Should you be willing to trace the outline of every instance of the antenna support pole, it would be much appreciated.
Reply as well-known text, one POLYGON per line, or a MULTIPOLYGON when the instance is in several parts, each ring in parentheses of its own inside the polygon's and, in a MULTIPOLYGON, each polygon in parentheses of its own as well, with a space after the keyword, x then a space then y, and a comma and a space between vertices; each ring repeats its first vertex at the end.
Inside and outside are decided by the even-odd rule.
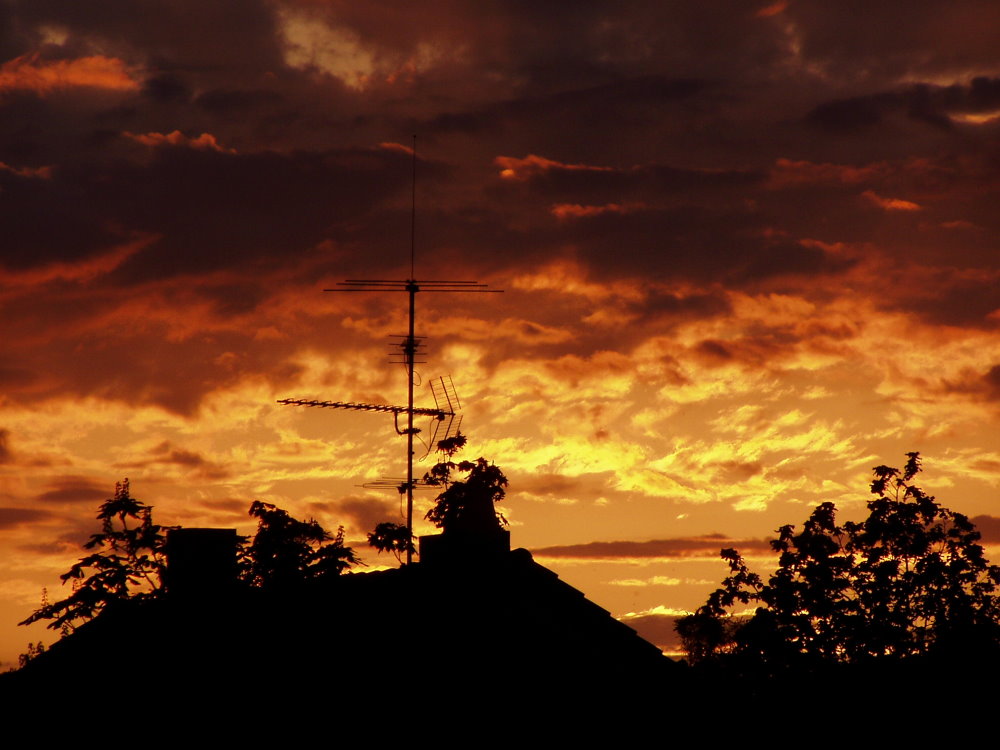
POLYGON ((415 297, 419 288, 415 280, 411 277, 406 284, 409 300, 408 336, 404 343, 408 382, 407 419, 407 520, 406 520, 410 541, 407 547, 406 560, 408 565, 412 563, 413 541, 413 444, 414 430, 413 426, 414 408, 414 363, 417 345, 415 337, 415 297))

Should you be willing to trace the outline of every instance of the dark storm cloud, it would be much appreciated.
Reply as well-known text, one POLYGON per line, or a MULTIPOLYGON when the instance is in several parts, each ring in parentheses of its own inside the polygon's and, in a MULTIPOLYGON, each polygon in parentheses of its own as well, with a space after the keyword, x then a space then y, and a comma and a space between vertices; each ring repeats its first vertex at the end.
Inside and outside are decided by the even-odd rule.
POLYGON ((897 113, 932 126, 949 129, 954 125, 951 115, 990 112, 1000 109, 1000 78, 975 77, 966 85, 937 86, 926 84, 911 85, 894 91, 832 101, 819 105, 808 114, 806 120, 809 124, 839 132, 863 131, 881 123, 886 116, 897 113))
POLYGON ((251 1, 206 3, 149 0, 137 3, 111 2, 82 11, 79 3, 44 0, 40 2, 17 2, 0 9, 0 29, 6 19, 20 30, 8 59, 20 56, 36 57, 42 65, 58 60, 71 65, 97 56, 134 80, 132 90, 102 91, 100 87, 59 87, 43 96, 31 94, 3 96, 4 117, 0 119, 0 158, 63 164, 107 145, 107 137, 123 130, 168 132, 175 130, 215 133, 243 151, 276 148, 327 148, 332 141, 369 144, 382 138, 354 138, 354 134, 371 135, 371 131, 350 130, 356 107, 351 106, 341 82, 285 65, 285 47, 275 3, 251 1), (56 39, 58 43, 42 43, 45 38, 56 39), (307 143, 303 134, 316 136, 307 143))
POLYGON ((254 113, 263 107, 281 103, 285 99, 280 93, 270 90, 213 89, 199 94, 194 101, 197 106, 214 114, 228 116, 236 116, 246 113, 254 113))
POLYGON ((62 476, 51 479, 49 483, 49 489, 33 498, 38 502, 49 503, 96 504, 105 499, 111 494, 106 483, 79 476, 62 476))
POLYGON ((44 510, 13 507, 0 507, 0 530, 12 529, 17 527, 34 523, 53 517, 51 512, 44 510))
POLYGON ((754 215, 741 211, 727 211, 711 207, 689 205, 671 209, 640 211, 628 214, 606 213, 580 219, 565 231, 565 236, 581 245, 583 255, 596 268, 613 277, 650 273, 659 278, 689 279, 703 283, 717 281, 739 286, 771 277, 792 274, 806 275, 837 274, 853 266, 852 260, 833 256, 820 247, 805 245, 787 239, 762 236, 765 228, 754 215), (627 248, 627 254, 621 254, 621 248, 627 248))
POLYGON ((0 429, 0 464, 9 463, 12 458, 9 446, 9 430, 5 429, 0 429))
POLYGON ((703 339, 693 346, 692 352, 699 360, 708 366, 724 365, 735 362, 752 367, 764 367, 781 362, 782 358, 809 349, 822 352, 836 349, 838 343, 855 337, 861 332, 858 327, 846 324, 830 325, 820 320, 802 320, 791 324, 771 325, 760 323, 747 323, 741 336, 723 341, 715 339, 703 339))
POLYGON ((69 30, 91 46, 115 53, 139 57, 163 68, 208 70, 240 66, 247 73, 247 66, 264 71, 280 64, 281 54, 275 31, 274 4, 261 0, 216 0, 208 4, 197 0, 104 0, 97 4, 85 4, 69 0, 13 0, 9 11, 19 26, 26 30, 47 26, 69 30))
POLYGON ((248 516, 248 509, 251 503, 248 500, 239 498, 218 498, 199 503, 199 506, 209 511, 215 511, 230 516, 248 516))
MULTIPOLYGON (((6 98, 0 126, 0 160, 19 154, 16 169, 53 164, 48 178, 0 170, 0 217, 11 230, 2 263, 12 269, 93 257, 113 246, 142 238, 147 242, 102 282, 138 289, 175 277, 190 281, 191 295, 163 295, 163 306, 178 313, 207 299, 219 319, 240 318, 264 307, 281 286, 327 271, 348 275, 394 264, 408 235, 408 155, 396 149, 294 147, 304 132, 320 133, 327 143, 379 142, 387 129, 425 128, 441 162, 420 161, 421 186, 435 195, 420 207, 420 238, 438 265, 508 276, 544 260, 566 257, 583 262, 594 279, 644 278, 712 287, 679 295, 655 294, 623 305, 639 323, 664 330, 677 321, 723 314, 730 310, 721 286, 769 290, 786 278, 832 277, 854 268, 855 258, 800 239, 865 242, 885 213, 859 196, 865 188, 893 198, 877 169, 860 182, 774 188, 766 169, 778 158, 810 155, 785 149, 804 112, 824 101, 925 117, 987 111, 997 99, 998 78, 980 77, 952 86, 868 84, 863 91, 813 80, 808 97, 788 87, 786 110, 771 112, 754 97, 783 86, 789 63, 785 23, 790 17, 818 60, 835 59, 809 18, 832 14, 844 25, 859 21, 800 2, 767 19, 745 3, 581 5, 568 7, 500 3, 484 9, 461 4, 245 3, 110 2, 86 12, 70 1, 12 3, 23 55, 41 45, 41 24, 68 31, 66 42, 44 46, 43 60, 93 54, 119 56, 137 88, 114 95, 92 91, 6 98), (355 91, 316 67, 291 68, 282 57, 284 8, 348 34, 387 68, 355 91), (442 60, 412 70, 404 88, 386 78, 427 43, 442 60), (734 107, 766 125, 759 138, 746 134, 734 107), (318 268, 315 247, 328 239, 336 243, 335 259, 318 268), (512 153, 513 178, 501 178, 493 158, 512 153), (706 139, 707 151, 688 150, 691 138, 706 139), (277 266, 291 271, 279 282, 270 275, 277 266), (135 142, 156 135, 159 146, 135 142)), ((4 368, 20 395, 92 394, 194 413, 203 394, 264 370, 274 382, 290 382, 296 371, 278 364, 295 346, 254 344, 251 332, 171 338, 167 325, 109 340, 86 330, 74 344, 82 349, 4 368), (215 362, 220 350, 241 353, 224 365, 215 362)), ((20 333, 98 318, 122 302, 111 294, 97 301, 80 288, 13 312, 20 333)), ((796 341, 760 331, 748 341, 703 341, 702 356, 753 362, 796 341)), ((993 301, 987 288, 967 297, 962 290, 917 314, 983 320, 993 301)), ((615 343, 581 336, 563 348, 613 347, 615 343)))
POLYGON ((769 541, 749 539, 736 540, 720 535, 714 534, 698 537, 652 540, 644 542, 621 541, 615 542, 594 542, 581 544, 553 546, 532 550, 533 554, 540 557, 584 559, 703 557, 717 557, 722 549, 734 547, 745 553, 771 552, 769 541))
POLYGON ((529 81, 529 87, 564 87, 567 82, 616 70, 629 71, 651 65, 667 70, 715 70, 732 65, 739 67, 753 60, 765 64, 780 56, 781 39, 775 40, 768 24, 759 22, 747 4, 730 0, 709 0, 699 3, 652 3, 641 0, 627 0, 611 5, 605 2, 531 3, 507 0, 483 5, 444 0, 418 6, 399 0, 364 5, 342 0, 331 0, 322 4, 301 1, 288 3, 340 27, 349 28, 383 55, 415 52, 421 43, 429 42, 459 51, 458 62, 482 73, 507 73, 529 81))
MULTIPOLYGON (((965 396, 982 401, 993 401, 1000 402, 1000 363, 984 371, 966 370, 960 377, 941 381, 940 386, 943 392, 965 396)), ((1000 468, 1000 464, 994 465, 987 461, 983 461, 981 469, 994 471, 1000 468)))
MULTIPOLYGON (((536 473, 523 477, 518 482, 519 491, 537 495, 555 495, 570 496, 583 494, 580 490, 593 482, 585 482, 579 477, 571 477, 560 474, 541 474, 536 473)), ((612 477, 610 471, 599 475, 601 486, 606 486, 608 479, 612 477)))
MULTIPOLYGON (((640 277, 667 280, 688 280, 706 284, 720 281, 737 286, 752 285, 773 277, 792 275, 808 276, 838 274, 854 266, 854 258, 834 255, 816 244, 805 244, 780 236, 767 236, 769 221, 740 205, 694 205, 685 203, 671 207, 597 211, 559 220, 547 210, 541 214, 530 200, 520 204, 519 216, 535 218, 528 227, 511 226, 509 218, 512 207, 481 208, 425 219, 423 223, 434 225, 433 241, 448 248, 479 248, 471 263, 493 273, 510 273, 547 256, 551 261, 555 248, 574 248, 565 256, 584 261, 596 278, 613 279, 640 277)), ((457 262, 470 263, 456 257, 457 262)))
POLYGON ((70 556, 78 553, 82 543, 86 540, 86 536, 79 536, 72 534, 65 534, 52 541, 48 541, 18 545, 16 549, 20 552, 44 556, 51 555, 70 556))
POLYGON ((997 323, 994 313, 1000 308, 1000 286, 993 280, 950 279, 946 274, 941 274, 934 284, 915 289, 901 299, 896 300, 892 306, 906 311, 933 324, 996 329, 997 323))
POLYGON ((453 132, 473 134, 485 131, 494 132, 530 122, 536 126, 544 122, 578 123, 594 130, 619 128, 650 122, 670 109, 712 88, 710 83, 695 79, 678 79, 665 76, 644 75, 582 88, 497 102, 474 109, 437 114, 426 123, 425 129, 438 134, 453 132))
MULTIPOLYGON (((251 523, 248 514, 248 510, 251 504, 251 500, 244 498, 215 498, 195 503, 198 515, 202 519, 199 524, 230 528, 238 526, 246 526, 251 523)), ((191 521, 181 521, 186 524, 191 521)), ((191 516, 185 514, 188 519, 191 516)))
POLYGON ((184 79, 174 73, 163 73, 151 76, 145 80, 142 86, 143 95, 158 101, 187 101, 191 95, 191 91, 184 79))
POLYGON ((1000 365, 995 365, 983 376, 983 380, 989 390, 990 397, 995 399, 1000 400, 1000 365))
POLYGON ((3 252, 0 256, 0 265, 14 269, 22 268, 53 261, 64 261, 88 256, 121 238, 87 210, 88 197, 79 185, 51 179, 31 179, 0 171, 0 192, 3 196, 0 206, 0 220, 5 228, 3 252))
POLYGON ((597 204, 644 199, 648 201, 672 196, 676 193, 706 195, 732 194, 744 191, 763 180, 763 173, 749 170, 701 169, 680 168, 656 163, 624 167, 563 163, 542 157, 529 155, 523 158, 503 156, 497 158, 496 162, 506 182, 500 188, 510 191, 525 187, 529 190, 531 196, 545 199, 554 203, 570 201, 597 204))
POLYGON ((678 618, 674 615, 645 614, 636 616, 631 616, 623 620, 627 625, 635 630, 642 638, 654 644, 662 650, 668 652, 677 652, 681 646, 680 638, 675 629, 675 624, 678 618))
POLYGON ((943 4, 934 0, 881 0, 877 3, 854 0, 832 3, 821 0, 793 0, 779 18, 791 21, 802 57, 825 68, 839 79, 889 78, 944 70, 957 73, 984 67, 996 68, 1000 60, 995 31, 1000 25, 1000 7, 989 0, 960 0, 943 4))
POLYGON ((332 507, 332 518, 334 523, 342 523, 346 522, 358 533, 372 532, 377 524, 388 521, 402 523, 400 519, 400 507, 398 501, 377 499, 367 496, 365 497, 348 497, 335 502, 332 507))
POLYGON ((731 311, 731 305, 725 297, 716 293, 701 293, 684 296, 653 291, 641 303, 630 304, 627 308, 645 318, 662 322, 714 317, 726 314, 731 311))
POLYGON ((142 332, 134 336, 109 336, 93 334, 77 341, 77 352, 49 353, 49 364, 53 371, 49 388, 31 393, 30 398, 53 398, 69 395, 90 395, 105 399, 139 405, 157 405, 176 414, 191 415, 195 413, 206 393, 235 384, 247 373, 263 375, 277 385, 289 385, 298 372, 294 366, 286 363, 285 358, 293 347, 287 343, 267 350, 249 345, 252 335, 238 334, 205 334, 181 341, 166 343, 150 332, 142 332), (246 353, 239 357, 220 360, 220 352, 235 351, 246 353))
POLYGON ((269 256, 271 262, 284 262, 327 238, 337 223, 360 220, 375 203, 405 186, 406 169, 399 162, 406 157, 394 151, 381 149, 348 152, 237 155, 184 147, 160 147, 149 166, 126 166, 106 171, 88 180, 108 204, 101 214, 111 214, 134 229, 159 234, 163 239, 121 268, 120 275, 129 282, 235 266, 240 267, 269 256))
POLYGON ((202 455, 196 452, 178 448, 165 440, 150 451, 150 458, 145 460, 114 464, 118 467, 143 468, 159 465, 171 465, 178 466, 206 479, 217 480, 225 478, 231 475, 230 471, 208 460, 202 455))
POLYGON ((0 171, 0 187, 5 191, 0 216, 9 228, 3 259, 9 269, 87 257, 137 233, 159 238, 118 270, 117 281, 131 283, 230 267, 243 268, 265 257, 275 264, 302 253, 330 235, 338 223, 360 220, 375 204, 400 190, 406 184, 406 155, 390 149, 366 149, 307 153, 231 154, 212 148, 165 144, 149 146, 133 142, 129 160, 69 165, 56 171, 52 179, 29 179, 0 171))
POLYGON ((978 515, 970 519, 981 535, 981 540, 984 544, 995 545, 1000 544, 1000 517, 984 515, 978 515))

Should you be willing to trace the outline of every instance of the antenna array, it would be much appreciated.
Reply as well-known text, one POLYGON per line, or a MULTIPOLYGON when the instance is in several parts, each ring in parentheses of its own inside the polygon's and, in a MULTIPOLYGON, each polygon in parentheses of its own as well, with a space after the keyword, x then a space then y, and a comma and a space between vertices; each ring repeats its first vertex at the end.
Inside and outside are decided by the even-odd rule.
POLYGON ((393 356, 402 356, 397 362, 403 364, 407 371, 407 405, 402 406, 305 399, 281 399, 277 403, 289 405, 393 413, 397 434, 407 436, 407 475, 404 483, 394 483, 388 480, 381 480, 365 486, 381 487, 392 486, 407 494, 406 524, 410 539, 407 551, 407 564, 412 563, 413 519, 413 492, 417 483, 413 476, 413 438, 419 430, 413 427, 414 416, 421 415, 431 416, 434 424, 432 439, 428 446, 428 451, 439 441, 457 434, 461 422, 460 403, 451 378, 439 378, 431 382, 431 389, 436 405, 434 409, 414 406, 414 368, 418 355, 422 354, 423 337, 415 336, 415 300, 418 292, 451 293, 501 293, 478 281, 456 280, 418 280, 414 278, 416 198, 416 136, 414 136, 413 159, 413 184, 411 217, 410 278, 402 280, 372 279, 350 279, 337 283, 337 288, 323 290, 327 292, 405 292, 408 296, 408 333, 401 337, 393 356), (406 414, 406 428, 400 428, 399 417, 406 414))

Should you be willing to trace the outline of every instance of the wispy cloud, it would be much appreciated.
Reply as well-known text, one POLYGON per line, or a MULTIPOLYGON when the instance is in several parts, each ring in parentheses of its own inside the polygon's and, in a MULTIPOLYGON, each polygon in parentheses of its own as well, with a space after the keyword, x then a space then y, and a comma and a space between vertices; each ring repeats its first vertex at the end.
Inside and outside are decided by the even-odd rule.
POLYGON ((534 556, 541 558, 576 558, 580 559, 639 558, 662 558, 717 557, 722 549, 734 547, 746 553, 770 551, 770 546, 766 540, 743 539, 732 539, 719 534, 713 534, 698 537, 652 540, 641 542, 629 541, 599 542, 543 547, 532 550, 534 556))

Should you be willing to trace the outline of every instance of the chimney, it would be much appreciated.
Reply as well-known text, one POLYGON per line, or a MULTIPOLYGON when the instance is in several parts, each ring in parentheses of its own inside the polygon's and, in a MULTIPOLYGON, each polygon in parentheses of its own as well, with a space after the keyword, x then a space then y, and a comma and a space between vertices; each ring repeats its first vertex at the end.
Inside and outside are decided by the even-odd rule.
POLYGON ((437 566, 458 566, 490 564, 506 558, 510 551, 510 532, 496 524, 496 528, 487 530, 483 529, 448 531, 435 535, 427 535, 419 537, 420 564, 424 565, 437 566))
POLYGON ((167 591, 172 596, 199 597, 217 595, 230 592, 237 582, 236 550, 238 537, 235 529, 205 528, 176 528, 168 531, 166 547, 167 565, 165 580, 167 591))

